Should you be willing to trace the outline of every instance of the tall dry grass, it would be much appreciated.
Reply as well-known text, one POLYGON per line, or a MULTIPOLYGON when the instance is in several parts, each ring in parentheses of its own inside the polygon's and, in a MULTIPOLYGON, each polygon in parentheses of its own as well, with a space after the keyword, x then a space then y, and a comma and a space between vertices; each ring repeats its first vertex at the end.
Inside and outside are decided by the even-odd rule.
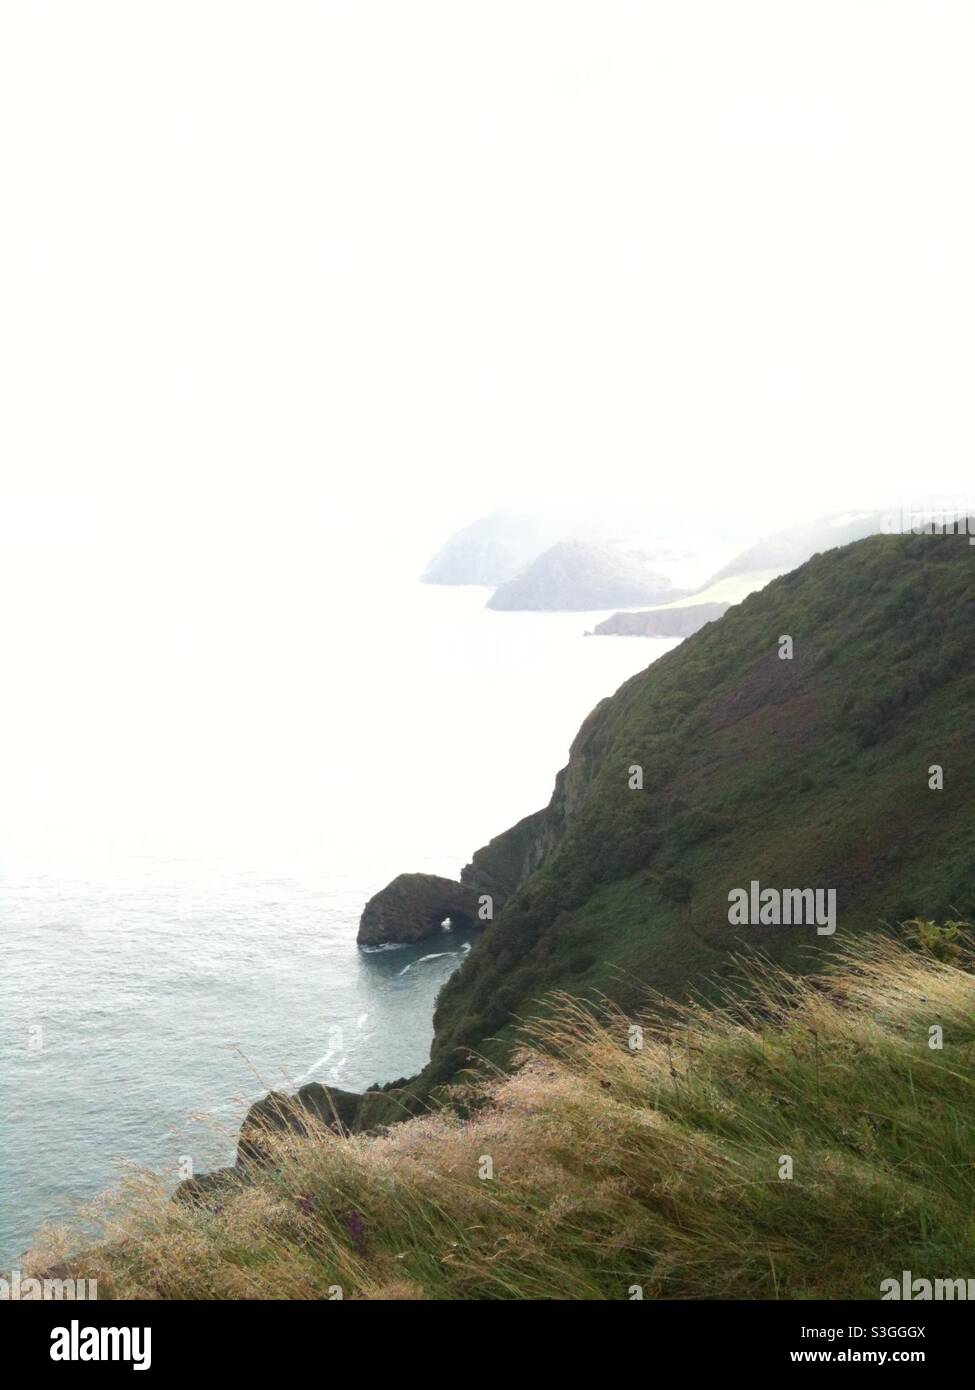
MULTIPOLYGON (((98 1279, 100 1296, 148 1298, 627 1299, 637 1285, 647 1298, 877 1298, 881 1279, 907 1269, 926 1277, 975 1276, 975 978, 970 948, 943 962, 884 937, 859 945, 828 978, 800 980, 753 965, 747 1003, 681 1008, 653 999, 642 1018, 643 1048, 631 1048, 633 1020, 562 996, 546 1019, 531 1023, 513 1074, 475 1077, 452 1097, 457 1104, 372 1136, 268 1134, 274 1161, 210 1208, 174 1203, 156 1180, 140 1177, 101 1203, 102 1238, 69 1256, 76 1273, 98 1279), (928 1046, 933 1026, 943 1028, 943 1049, 928 1046)), ((36 1252, 35 1263, 64 1258, 71 1244, 63 1235, 36 1252)))

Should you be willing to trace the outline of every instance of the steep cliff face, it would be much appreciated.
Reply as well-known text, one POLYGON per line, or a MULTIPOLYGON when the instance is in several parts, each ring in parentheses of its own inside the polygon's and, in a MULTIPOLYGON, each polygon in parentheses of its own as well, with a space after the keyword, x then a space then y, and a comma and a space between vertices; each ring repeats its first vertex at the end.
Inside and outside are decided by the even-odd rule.
POLYGON ((585 720, 571 746, 568 765, 557 774, 553 794, 548 806, 526 817, 475 852, 470 863, 462 870, 461 881, 476 893, 491 895, 496 913, 528 877, 541 868, 558 845, 584 799, 589 780, 598 764, 603 745, 601 731, 603 716, 610 703, 608 699, 600 702, 585 720))
POLYGON ((551 824, 550 808, 546 808, 524 818, 508 830, 492 838, 487 845, 474 852, 472 860, 461 872, 461 881, 478 895, 486 894, 492 899, 494 911, 499 910, 526 877, 543 863, 546 855, 556 842, 557 835, 551 824))

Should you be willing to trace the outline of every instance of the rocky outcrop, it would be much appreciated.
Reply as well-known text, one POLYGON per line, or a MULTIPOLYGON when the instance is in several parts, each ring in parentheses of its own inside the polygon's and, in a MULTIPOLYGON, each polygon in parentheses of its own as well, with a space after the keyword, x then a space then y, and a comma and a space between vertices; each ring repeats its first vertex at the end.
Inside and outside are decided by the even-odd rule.
POLYGON ((513 578, 499 587, 487 604, 489 608, 510 611, 587 611, 640 604, 666 603, 684 596, 687 591, 674 589, 667 577, 649 569, 642 559, 626 551, 575 540, 554 544, 513 578))
POLYGON ((303 1135, 322 1127, 344 1136, 352 1131, 362 1097, 358 1094, 314 1082, 301 1087, 293 1097, 280 1092, 271 1092, 251 1106, 241 1126, 237 1150, 236 1170, 245 1170, 249 1164, 266 1161, 268 1153, 268 1137, 277 1131, 290 1130, 303 1135))
POLYGON ((273 1160, 273 1135, 288 1130, 300 1135, 307 1135, 326 1128, 343 1138, 359 1128, 360 1111, 366 1096, 313 1082, 303 1086, 292 1096, 272 1091, 250 1106, 240 1128, 234 1166, 221 1168, 186 1179, 174 1191, 173 1200, 217 1211, 223 1203, 251 1181, 256 1171, 273 1160))
POLYGON ((236 1167, 224 1167, 187 1179, 180 1183, 173 1194, 173 1199, 178 1202, 210 1209, 218 1209, 223 1200, 227 1199, 241 1188, 241 1174, 236 1167))
POLYGON ((419 873, 404 873, 396 877, 367 903, 360 920, 357 939, 359 945, 411 944, 440 933, 446 920, 452 929, 469 930, 478 925, 478 897, 469 886, 457 881, 434 875, 419 873))
POLYGON ((426 1108, 424 1099, 414 1094, 406 1077, 357 1093, 313 1082, 299 1088, 295 1095, 272 1091, 250 1106, 239 1130, 235 1164, 200 1174, 179 1183, 172 1200, 218 1212, 225 1202, 253 1182, 263 1170, 275 1162, 274 1135, 287 1130, 301 1136, 316 1135, 326 1128, 338 1137, 383 1132, 389 1125, 426 1108))
POLYGON ((594 627, 594 635, 611 635, 657 637, 687 637, 698 631, 708 623, 721 617, 731 604, 725 603, 701 603, 636 612, 617 612, 594 627))

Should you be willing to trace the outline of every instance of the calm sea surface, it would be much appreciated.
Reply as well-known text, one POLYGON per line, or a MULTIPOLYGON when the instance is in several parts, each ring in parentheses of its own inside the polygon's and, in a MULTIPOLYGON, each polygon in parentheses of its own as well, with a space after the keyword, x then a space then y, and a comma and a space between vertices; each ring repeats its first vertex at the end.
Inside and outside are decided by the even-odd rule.
POLYGON ((415 1072, 427 1059, 434 997, 467 948, 451 936, 413 948, 364 954, 354 944, 364 901, 400 870, 456 874, 476 846, 546 801, 576 729, 594 703, 675 643, 582 637, 600 615, 500 615, 484 610, 485 592, 403 585, 367 622, 344 607, 313 631, 268 624, 259 653, 249 644, 168 654, 183 661, 184 681, 129 652, 103 668, 104 689, 121 681, 126 718, 113 720, 81 672, 79 697, 93 710, 84 747, 69 727, 62 764, 50 757, 42 820, 35 803, 18 837, 16 809, 4 803, 6 851, 0 860, 0 1105, 0 1268, 17 1258, 39 1225, 112 1184, 127 1165, 146 1166, 173 1178, 187 1155, 198 1170, 230 1160, 244 1107, 268 1089, 319 1080, 355 1089, 415 1072))

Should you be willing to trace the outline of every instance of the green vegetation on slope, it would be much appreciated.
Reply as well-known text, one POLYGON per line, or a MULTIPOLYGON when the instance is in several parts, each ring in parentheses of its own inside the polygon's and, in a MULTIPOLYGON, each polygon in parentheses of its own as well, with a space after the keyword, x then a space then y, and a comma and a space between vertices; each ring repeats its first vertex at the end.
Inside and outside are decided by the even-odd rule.
MULTIPOLYGON (((469 1082, 453 1093, 459 1108, 431 1113, 377 1136, 275 1131, 267 1135, 269 1162, 211 1207, 169 1201, 161 1186, 137 1182, 111 1206, 106 1240, 69 1260, 67 1268, 98 1280, 100 1297, 438 1299, 628 1299, 637 1285, 647 1298, 878 1298, 886 1277, 964 1278, 973 1272, 975 989, 970 949, 929 927, 921 934, 947 958, 942 961, 882 936, 864 938, 827 978, 794 977, 753 964, 746 1004, 676 1008, 659 999, 641 1019, 642 1041, 615 1009, 589 1010, 563 997, 534 1028, 512 1076, 469 1082), (943 1048, 929 1046, 933 1026, 943 1029, 943 1048)), ((36 1256, 42 1267, 65 1253, 52 1245, 36 1256)))
POLYGON ((431 1063, 415 1085, 421 1095, 452 1077, 473 1048, 500 1060, 511 1040, 511 1018, 549 990, 601 990, 628 1008, 645 982, 679 997, 690 986, 729 975, 733 953, 757 949, 793 969, 819 969, 856 933, 910 917, 970 916, 975 908, 975 781, 970 734, 975 691, 975 552, 960 537, 877 536, 818 557, 757 593, 634 678, 594 710, 579 733, 545 824, 555 842, 445 986, 438 1001, 431 1063), (728 924, 728 892, 753 880, 775 887, 836 889, 840 925, 832 938, 802 927, 734 928, 728 924), (944 766, 944 791, 928 789, 928 768, 944 766), (779 638, 788 633, 795 643, 792 660, 779 659, 779 638), (643 790, 629 789, 630 767, 643 768, 643 790))

